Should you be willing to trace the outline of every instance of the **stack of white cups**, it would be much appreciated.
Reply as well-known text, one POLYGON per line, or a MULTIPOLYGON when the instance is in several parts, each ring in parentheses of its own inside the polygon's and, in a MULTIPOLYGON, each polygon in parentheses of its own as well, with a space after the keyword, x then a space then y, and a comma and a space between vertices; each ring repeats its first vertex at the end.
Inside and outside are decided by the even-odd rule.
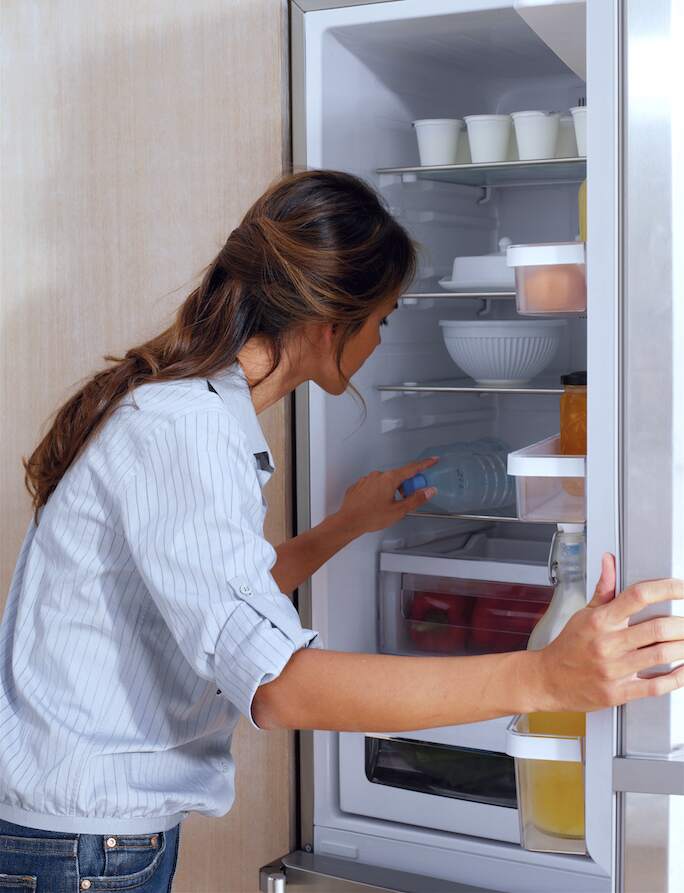
MULTIPOLYGON (((465 117, 471 159, 474 164, 505 162, 515 159, 513 135, 517 144, 517 156, 521 161, 569 157, 575 154, 586 157, 586 106, 578 106, 570 109, 571 116, 540 110, 527 110, 504 114, 478 114, 465 117)), ((460 146, 465 120, 459 118, 418 119, 413 123, 417 136, 421 166, 444 166, 458 163, 460 146)))

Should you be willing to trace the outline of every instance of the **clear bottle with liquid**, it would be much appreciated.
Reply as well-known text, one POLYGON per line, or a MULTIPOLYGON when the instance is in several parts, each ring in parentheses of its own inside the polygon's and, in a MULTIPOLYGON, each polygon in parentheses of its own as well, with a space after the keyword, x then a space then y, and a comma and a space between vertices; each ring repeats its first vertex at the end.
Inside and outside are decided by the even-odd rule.
POLYGON ((400 489, 403 496, 409 496, 418 489, 434 485, 437 492, 428 505, 431 510, 435 509, 450 513, 481 512, 501 509, 515 503, 515 481, 507 472, 508 444, 495 438, 483 438, 476 441, 457 443, 425 450, 418 458, 437 456, 439 461, 433 466, 403 482, 400 489))
MULTIPOLYGON (((581 839, 585 834, 583 765, 579 763, 537 760, 530 763, 528 772, 529 798, 532 823, 542 832, 559 837, 581 839)), ((549 564, 551 578, 555 585, 554 594, 548 609, 531 634, 527 650, 540 650, 556 638, 574 614, 586 606, 586 539, 583 525, 559 524, 552 546, 549 564)), ((585 713, 569 712, 538 712, 528 715, 529 734, 585 737, 586 717, 585 713)))

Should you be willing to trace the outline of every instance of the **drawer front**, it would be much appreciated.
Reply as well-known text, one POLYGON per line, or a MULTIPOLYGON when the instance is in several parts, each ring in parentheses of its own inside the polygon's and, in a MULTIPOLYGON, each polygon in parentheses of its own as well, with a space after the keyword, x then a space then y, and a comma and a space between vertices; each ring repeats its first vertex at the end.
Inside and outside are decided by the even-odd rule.
POLYGON ((407 740, 395 737, 386 738, 343 732, 339 737, 340 780, 340 805, 344 812, 458 833, 515 843, 519 843, 520 837, 515 786, 514 760, 504 754, 407 740))

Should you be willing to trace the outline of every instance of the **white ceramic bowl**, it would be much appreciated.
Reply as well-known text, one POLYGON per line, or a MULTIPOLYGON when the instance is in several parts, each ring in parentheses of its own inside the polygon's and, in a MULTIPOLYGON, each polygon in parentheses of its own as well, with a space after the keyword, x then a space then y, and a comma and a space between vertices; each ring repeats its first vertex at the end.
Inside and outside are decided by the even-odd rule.
POLYGON ((443 320, 439 322, 447 350, 456 364, 479 384, 491 386, 517 386, 525 384, 543 372, 556 355, 566 324, 565 320, 493 321, 459 321, 443 320))

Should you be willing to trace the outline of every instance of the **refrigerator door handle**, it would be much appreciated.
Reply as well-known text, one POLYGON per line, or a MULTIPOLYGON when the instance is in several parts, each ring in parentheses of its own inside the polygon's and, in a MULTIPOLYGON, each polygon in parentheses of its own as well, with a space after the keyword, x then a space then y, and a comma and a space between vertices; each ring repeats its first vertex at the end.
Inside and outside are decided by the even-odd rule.
POLYGON ((663 795, 684 795, 684 754, 668 758, 638 757, 622 756, 613 758, 613 788, 616 792, 641 793, 663 795))
POLYGON ((298 850, 261 869, 259 890, 264 893, 338 893, 427 893, 495 893, 488 889, 445 880, 357 862, 353 860, 314 854, 298 850))

